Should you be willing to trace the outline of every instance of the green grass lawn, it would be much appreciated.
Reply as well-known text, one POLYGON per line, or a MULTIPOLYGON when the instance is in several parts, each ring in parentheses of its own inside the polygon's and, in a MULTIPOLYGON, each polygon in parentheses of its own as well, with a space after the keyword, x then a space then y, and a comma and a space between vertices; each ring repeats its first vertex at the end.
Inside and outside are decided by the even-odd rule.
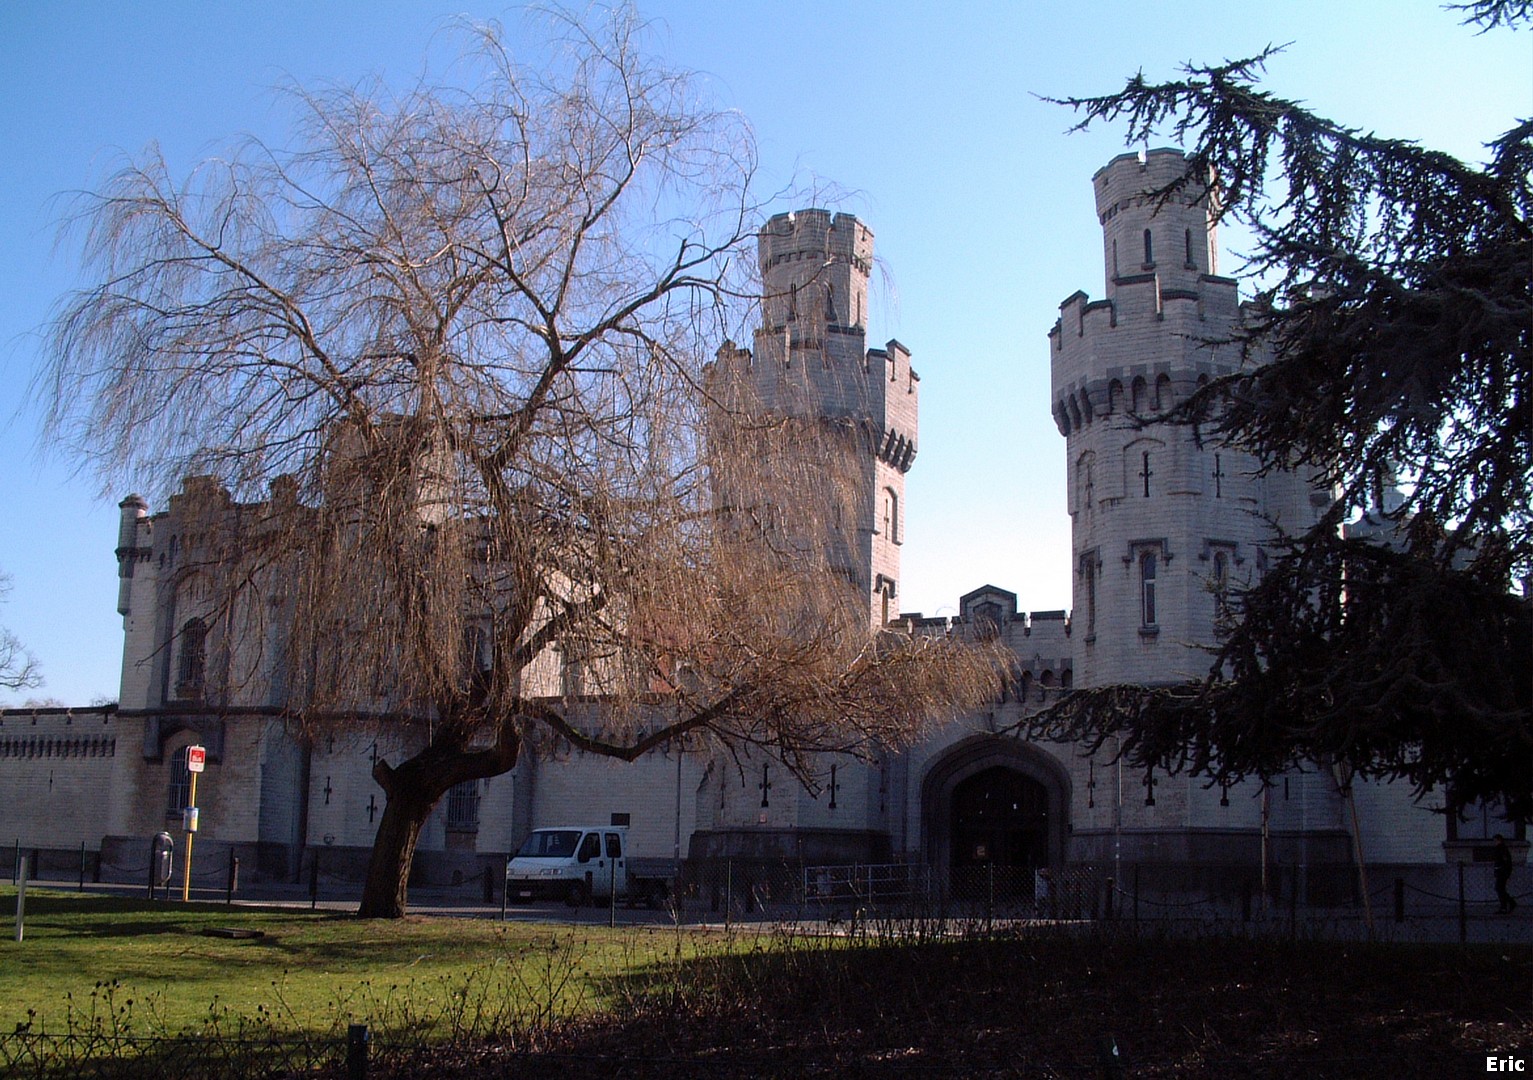
POLYGON ((190 905, 29 890, 26 941, 10 940, 15 891, 0 888, 0 1051, 13 1051, 14 1076, 87 1076, 96 1055, 136 1056, 132 1074, 157 1080, 280 1073, 291 1065, 273 1046, 297 1035, 321 1047, 294 1067, 300 1072, 333 1059, 349 1022, 367 1023, 386 1078, 433 1075, 545 1078, 590 1075, 595 1063, 621 1060, 632 1077, 670 1077, 680 1061, 706 1060, 719 1078, 899 1074, 886 1063, 950 1070, 1016 1069, 1020 1061, 1088 1076, 1103 1036, 1113 1035, 1140 1075, 1148 1077, 1438 1077, 1459 1075, 1486 1055, 1533 1045, 1533 950, 1525 946, 1400 945, 1275 939, 1133 937, 1113 929, 969 937, 963 924, 923 941, 904 932, 831 939, 781 933, 727 935, 657 928, 558 927, 446 918, 372 921, 301 911, 190 905), (210 1046, 253 1046, 245 1061, 215 1072, 203 1057, 210 1046), (185 1040, 36 1039, 37 1032, 139 1036, 201 1033, 185 1040), (203 934, 220 926, 263 931, 261 939, 232 940, 203 934), (35 1069, 28 1054, 53 1054, 35 1069))
POLYGON ((559 928, 478 920, 417 918, 385 922, 297 910, 222 907, 28 890, 24 942, 14 942, 15 890, 0 887, 0 1031, 31 1019, 36 1027, 57 1033, 92 1009, 108 1023, 126 1021, 134 1033, 173 1033, 204 1026, 216 1013, 226 1025, 242 1018, 293 1032, 330 1032, 354 1020, 396 1029, 468 1022, 474 1011, 546 1020, 594 1009, 600 1004, 595 988, 620 973, 667 956, 696 954, 696 938, 660 929, 559 928), (216 927, 260 931, 259 938, 232 939, 205 934, 216 927))

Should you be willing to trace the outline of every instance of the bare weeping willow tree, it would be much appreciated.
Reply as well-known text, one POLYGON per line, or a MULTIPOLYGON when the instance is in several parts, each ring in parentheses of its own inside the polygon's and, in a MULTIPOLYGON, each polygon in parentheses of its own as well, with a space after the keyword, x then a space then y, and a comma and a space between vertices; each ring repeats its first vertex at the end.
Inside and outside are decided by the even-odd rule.
POLYGON ((374 766, 386 798, 360 910, 365 917, 402 915, 416 839, 431 809, 453 785, 509 771, 531 738, 552 738, 586 752, 631 760, 680 737, 767 748, 806 771, 809 754, 894 744, 994 691, 993 658, 949 643, 871 632, 866 599, 834 538, 855 477, 856 438, 831 424, 769 416, 738 393, 714 393, 711 358, 750 319, 754 146, 740 117, 705 106, 692 79, 645 58, 631 12, 598 27, 559 15, 548 53, 526 66, 496 29, 478 30, 479 83, 467 89, 425 85, 396 97, 375 86, 302 93, 295 150, 253 144, 177 183, 155 154, 117 173, 78 213, 92 285, 68 297, 54 328, 46 393, 54 440, 88 455, 109 476, 171 488, 185 474, 211 475, 252 504, 208 568, 234 660, 220 700, 232 706, 250 681, 266 678, 295 723, 402 724, 409 756, 374 766))

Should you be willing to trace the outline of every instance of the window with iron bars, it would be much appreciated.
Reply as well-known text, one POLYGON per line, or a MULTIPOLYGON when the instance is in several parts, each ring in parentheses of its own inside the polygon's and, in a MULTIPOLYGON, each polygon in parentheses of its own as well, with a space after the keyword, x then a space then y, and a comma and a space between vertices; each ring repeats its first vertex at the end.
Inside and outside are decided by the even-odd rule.
POLYGON ((446 824, 449 829, 468 830, 477 829, 479 821, 480 785, 479 780, 469 780, 456 785, 447 793, 446 824))

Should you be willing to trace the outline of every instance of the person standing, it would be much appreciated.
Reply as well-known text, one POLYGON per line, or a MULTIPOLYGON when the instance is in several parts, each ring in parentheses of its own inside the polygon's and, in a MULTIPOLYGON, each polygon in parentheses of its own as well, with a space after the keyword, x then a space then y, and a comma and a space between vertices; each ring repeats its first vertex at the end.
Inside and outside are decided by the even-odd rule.
POLYGON ((1499 901, 1498 914, 1509 914, 1516 908, 1516 902, 1508 890, 1508 886, 1513 867, 1513 863, 1510 851, 1502 835, 1498 834, 1494 837, 1493 860, 1495 890, 1499 901))

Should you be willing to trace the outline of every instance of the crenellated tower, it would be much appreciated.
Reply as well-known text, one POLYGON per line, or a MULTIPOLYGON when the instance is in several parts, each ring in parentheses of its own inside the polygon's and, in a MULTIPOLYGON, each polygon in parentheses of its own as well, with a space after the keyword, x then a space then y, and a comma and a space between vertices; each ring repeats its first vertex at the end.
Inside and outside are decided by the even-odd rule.
POLYGON ((1293 530, 1313 520, 1307 485, 1290 473, 1259 477, 1252 457, 1185 425, 1153 422, 1211 379, 1237 371, 1242 364, 1242 314, 1235 280, 1217 275, 1216 191, 1194 183, 1172 189, 1187 167, 1181 151, 1164 149, 1116 157, 1092 178, 1103 234, 1107 298, 1094 301, 1081 291, 1062 302, 1060 319, 1051 331, 1052 414, 1068 448, 1068 504, 1073 523, 1075 668, 1078 685, 1173 682, 1203 676, 1229 592, 1261 571, 1271 534, 1268 517, 1293 530))
MULTIPOLYGON (((1292 533, 1308 527, 1326 498, 1296 473, 1277 471, 1262 477, 1253 457, 1188 424, 1156 422, 1206 383, 1254 361, 1246 346, 1236 280, 1217 275, 1217 187, 1196 184, 1174 187, 1188 166, 1181 151, 1162 149, 1116 157, 1092 178, 1103 235, 1107 298, 1093 301, 1083 291, 1066 298, 1050 335, 1053 419, 1066 441, 1074 571, 1071 633, 1076 685, 1085 688, 1114 684, 1164 685, 1205 677, 1234 593, 1263 573, 1276 526, 1292 533)), ((1187 777, 1132 776, 1133 797, 1078 810, 1074 838, 1077 859, 1131 858, 1148 863, 1240 861, 1258 824, 1260 801, 1249 789, 1232 794, 1187 777)), ((1335 807, 1318 791, 1296 797, 1307 808, 1309 828, 1334 826, 1335 807)))
POLYGON ((758 257, 763 287, 761 318, 751 350, 727 349, 719 353, 718 374, 750 387, 752 407, 770 415, 818 422, 823 429, 841 431, 855 490, 847 521, 834 523, 845 534, 843 566, 868 596, 870 618, 876 626, 897 616, 900 549, 904 539, 905 477, 917 454, 918 382, 907 348, 892 339, 883 349, 866 349, 867 292, 873 257, 873 233, 852 215, 810 209, 772 216, 758 235, 758 257))

